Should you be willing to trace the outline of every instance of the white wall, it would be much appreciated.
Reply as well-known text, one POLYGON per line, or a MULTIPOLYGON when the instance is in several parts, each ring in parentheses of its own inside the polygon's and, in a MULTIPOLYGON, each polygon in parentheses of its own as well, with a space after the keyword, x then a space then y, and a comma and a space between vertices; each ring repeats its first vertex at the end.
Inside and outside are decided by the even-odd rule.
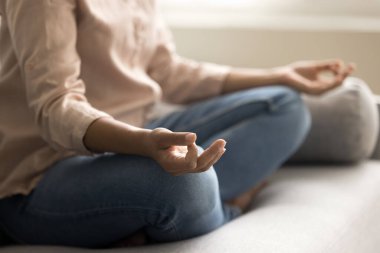
POLYGON ((236 66, 253 67, 267 67, 276 66, 302 59, 342 58, 346 61, 352 61, 357 63, 358 67, 355 75, 365 79, 376 93, 380 94, 380 33, 366 32, 303 31, 293 30, 243 29, 232 28, 228 29, 217 29, 209 28, 205 29, 195 28, 174 28, 173 32, 177 45, 177 49, 179 53, 185 56, 200 60, 208 61, 236 66))

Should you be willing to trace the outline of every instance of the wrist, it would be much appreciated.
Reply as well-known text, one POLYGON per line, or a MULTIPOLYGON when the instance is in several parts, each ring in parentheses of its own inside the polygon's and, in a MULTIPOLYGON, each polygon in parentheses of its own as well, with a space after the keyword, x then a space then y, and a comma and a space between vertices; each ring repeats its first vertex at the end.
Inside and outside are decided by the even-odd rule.
POLYGON ((154 154, 154 145, 151 135, 152 130, 148 129, 138 129, 136 132, 136 138, 137 142, 139 142, 141 147, 140 150, 140 155, 148 157, 153 158, 154 154))
POLYGON ((269 70, 271 77, 272 75, 273 80, 276 84, 287 85, 288 85, 288 80, 287 76, 288 68, 287 66, 280 66, 282 67, 277 67, 270 69, 269 70))
POLYGON ((116 120, 112 118, 103 117, 96 120, 89 126, 83 138, 84 145, 90 150, 94 152, 108 152, 149 156, 151 153, 151 147, 154 145, 150 145, 147 137, 152 130, 139 128, 116 120))

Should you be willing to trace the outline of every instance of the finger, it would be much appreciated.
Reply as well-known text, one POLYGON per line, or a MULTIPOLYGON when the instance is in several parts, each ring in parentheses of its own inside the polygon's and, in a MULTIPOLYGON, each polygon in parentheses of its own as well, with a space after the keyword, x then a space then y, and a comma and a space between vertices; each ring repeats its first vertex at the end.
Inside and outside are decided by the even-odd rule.
POLYGON ((197 165, 198 165, 197 168, 202 168, 207 165, 210 161, 212 161, 215 156, 221 151, 224 149, 226 143, 224 140, 220 139, 218 140, 217 140, 208 147, 198 158, 197 165))
POLYGON ((195 133, 181 132, 162 132, 158 134, 157 140, 158 146, 162 148, 166 148, 172 146, 186 146, 191 144, 195 142, 196 138, 196 134, 195 133))
POLYGON ((172 174, 178 175, 186 173, 189 171, 193 171, 196 169, 197 165, 198 152, 196 144, 189 144, 186 148, 181 146, 172 146, 168 149, 173 149, 166 157, 162 157, 165 163, 164 167, 166 171, 172 174))
POLYGON ((316 63, 316 66, 317 70, 332 70, 334 72, 341 66, 342 60, 338 59, 329 59, 327 60, 323 60, 316 63))
MULTIPOLYGON (((185 155, 180 153, 180 152, 173 151, 167 154, 163 154, 160 158, 160 163, 165 170, 166 171, 170 173, 178 173, 183 171, 186 170, 189 165, 185 158, 185 155)), ((171 148, 175 148, 173 145, 171 148)))
POLYGON ((326 92, 331 90, 343 84, 344 79, 353 72, 355 68, 355 64, 351 63, 346 66, 343 61, 338 59, 339 60, 332 60, 329 64, 329 61, 326 61, 318 63, 318 67, 328 69, 328 66, 332 66, 330 70, 334 73, 334 77, 330 79, 326 79, 320 78, 319 80, 308 83, 300 78, 299 77, 297 81, 305 84, 304 92, 313 95, 319 95, 326 92))
POLYGON ((219 149, 218 153, 213 156, 207 163, 202 165, 203 166, 196 166, 198 167, 194 170, 188 172, 196 173, 200 173, 206 171, 212 167, 221 157, 225 152, 227 150, 224 148, 220 150, 219 149))
POLYGON ((340 61, 339 63, 339 67, 338 65, 336 74, 342 76, 346 75, 347 72, 348 74, 348 75, 352 73, 356 68, 356 64, 354 63, 350 63, 346 65, 343 61, 340 61))
POLYGON ((201 172, 207 171, 209 169, 220 160, 220 159, 224 154, 226 150, 224 147, 211 161, 202 168, 197 168, 198 171, 201 172))
POLYGON ((338 75, 335 79, 335 81, 334 85, 338 85, 342 84, 342 83, 347 76, 351 74, 354 69, 354 66, 350 64, 349 64, 340 75, 338 75))
POLYGON ((209 169, 219 160, 226 150, 224 147, 221 150, 219 147, 218 153, 214 154, 214 156, 206 163, 208 164, 203 164, 202 166, 198 166, 196 162, 195 161, 196 166, 192 168, 187 167, 183 169, 179 170, 176 170, 171 173, 174 175, 180 175, 188 173, 198 173, 206 171, 209 169))
POLYGON ((315 65, 318 70, 322 70, 331 68, 337 65, 338 60, 334 59, 330 59, 328 60, 324 60, 316 62, 315 65))
POLYGON ((188 151, 186 155, 185 160, 186 161, 188 165, 187 166, 188 168, 186 169, 194 170, 197 166, 198 151, 197 147, 194 143, 187 146, 188 151))
POLYGON ((343 75, 343 74, 345 70, 345 63, 341 60, 339 60, 337 65, 336 67, 336 71, 337 75, 343 75))
POLYGON ((345 66, 344 62, 340 59, 336 59, 332 60, 327 60, 319 63, 317 69, 319 71, 330 71, 337 75, 341 74, 344 70, 345 69, 344 65, 345 66))
POLYGON ((310 92, 309 88, 312 87, 312 82, 308 79, 304 77, 301 75, 294 75, 292 81, 293 79, 294 84, 295 84, 294 88, 295 88, 299 91, 307 93, 311 93, 310 92))
POLYGON ((320 92, 323 93, 329 91, 333 89, 337 88, 337 87, 342 85, 345 79, 350 73, 351 72, 347 71, 341 74, 336 76, 332 81, 328 82, 324 89, 320 92))
POLYGON ((349 74, 350 74, 357 69, 357 68, 356 64, 351 62, 351 63, 348 64, 347 68, 349 72, 349 74))
POLYGON ((351 63, 350 63, 332 79, 329 81, 323 81, 315 85, 318 86, 320 88, 319 91, 316 91, 316 94, 321 94, 325 92, 329 91, 343 84, 343 82, 346 78, 346 77, 352 73, 355 67, 355 65, 351 63))
POLYGON ((320 95, 333 89, 334 89, 342 84, 342 77, 339 76, 339 77, 334 78, 332 81, 318 82, 314 85, 317 88, 314 88, 313 92, 312 92, 309 94, 316 95, 320 95))
POLYGON ((352 63, 349 63, 345 68, 345 69, 342 74, 343 80, 349 75, 353 73, 352 72, 356 70, 356 64, 352 63))

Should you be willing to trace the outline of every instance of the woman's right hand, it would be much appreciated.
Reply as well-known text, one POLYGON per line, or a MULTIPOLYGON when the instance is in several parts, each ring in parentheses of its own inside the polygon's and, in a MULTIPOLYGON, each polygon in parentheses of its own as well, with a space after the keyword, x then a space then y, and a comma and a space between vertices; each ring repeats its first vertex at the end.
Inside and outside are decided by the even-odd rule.
POLYGON ((187 132, 173 132, 164 128, 157 128, 148 133, 147 144, 151 158, 157 161, 164 170, 175 176, 190 173, 194 173, 203 172, 207 170, 218 161, 225 151, 225 141, 221 139, 217 140, 208 147, 202 154, 198 156, 198 150, 195 142, 196 138, 196 134, 187 132))

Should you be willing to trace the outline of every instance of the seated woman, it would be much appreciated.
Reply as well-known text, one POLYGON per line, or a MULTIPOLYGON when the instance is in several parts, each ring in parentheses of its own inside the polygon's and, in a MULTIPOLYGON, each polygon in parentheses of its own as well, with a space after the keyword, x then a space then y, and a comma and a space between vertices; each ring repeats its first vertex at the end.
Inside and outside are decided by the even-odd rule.
POLYGON ((252 198, 264 185, 265 179, 277 170, 286 159, 296 151, 307 133, 310 125, 310 117, 298 93, 320 94, 335 88, 353 71, 353 65, 334 60, 298 62, 271 69, 242 69, 192 61, 177 55, 170 34, 160 17, 154 0, 33 0, 0 0, 0 13, 2 17, 0 36, 0 221, 3 228, 16 242, 27 244, 47 244, 89 247, 107 247, 140 231, 152 242, 176 241, 208 233, 237 217, 245 211, 252 198), (151 111, 159 101, 189 105, 185 109, 155 119, 151 111), (334 77, 328 80, 318 78, 322 71, 332 72, 334 77))

